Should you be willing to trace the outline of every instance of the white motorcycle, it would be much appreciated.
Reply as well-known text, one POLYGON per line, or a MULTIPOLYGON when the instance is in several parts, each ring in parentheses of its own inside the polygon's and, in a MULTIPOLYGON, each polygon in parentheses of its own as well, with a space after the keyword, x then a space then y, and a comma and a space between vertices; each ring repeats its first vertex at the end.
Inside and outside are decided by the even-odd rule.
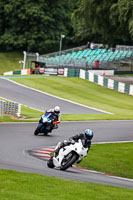
MULTIPOLYGON (((59 151, 58 155, 57 156, 54 152, 54 156, 50 156, 52 157, 48 160, 47 165, 49 168, 53 168, 55 167, 60 169, 61 170, 65 170, 70 167, 75 163, 77 163, 81 162, 82 158, 87 156, 88 150, 88 148, 85 148, 82 143, 81 139, 79 139, 78 142, 76 142, 61 148, 59 151)), ((55 149, 56 150, 60 145, 60 143, 58 143, 55 149)))

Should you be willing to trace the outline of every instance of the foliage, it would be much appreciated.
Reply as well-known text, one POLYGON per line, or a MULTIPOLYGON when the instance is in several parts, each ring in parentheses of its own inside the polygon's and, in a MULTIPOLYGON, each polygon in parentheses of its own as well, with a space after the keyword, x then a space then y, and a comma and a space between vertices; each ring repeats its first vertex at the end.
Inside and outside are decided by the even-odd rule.
POLYGON ((116 39, 114 37, 115 43, 117 40, 115 39, 122 40, 124 45, 125 44, 129 43, 130 44, 132 38, 133 41, 133 1, 127 0, 118 0, 116 4, 115 2, 111 7, 110 11, 111 11, 110 15, 110 19, 111 23, 115 30, 114 32, 114 36, 117 36, 116 39))
POLYGON ((24 49, 28 51, 47 51, 51 49, 56 49, 59 45, 60 35, 63 34, 67 35, 69 33, 70 25, 70 17, 71 5, 68 0, 61 1, 63 0, 54 0, 56 1, 48 0, 50 1, 44 0, 34 0, 30 1, 28 0, 23 1, 21 0, 16 1, 14 0, 1 0, 0 5, 0 45, 3 50, 24 49))
POLYGON ((78 7, 74 12, 72 18, 73 22, 73 26, 75 31, 76 40, 81 40, 86 39, 90 40, 94 39, 94 40, 112 45, 120 43, 121 44, 125 44, 129 43, 130 44, 133 40, 133 1, 127 0, 109 0, 111 1, 103 0, 99 1, 95 0, 79 0, 78 3, 78 7))
POLYGON ((54 0, 56 1, 48 0, 24 0, 26 1, 18 0, 0 0, 0 46, 2 50, 24 50, 33 52, 46 53, 56 51, 58 51, 59 47, 60 38, 61 34, 67 35, 63 41, 63 47, 66 48, 76 46, 81 44, 86 41, 91 41, 113 45, 118 44, 127 44, 131 45, 133 41, 133 0, 109 0, 111 1, 103 0, 99 1, 95 0, 54 0))

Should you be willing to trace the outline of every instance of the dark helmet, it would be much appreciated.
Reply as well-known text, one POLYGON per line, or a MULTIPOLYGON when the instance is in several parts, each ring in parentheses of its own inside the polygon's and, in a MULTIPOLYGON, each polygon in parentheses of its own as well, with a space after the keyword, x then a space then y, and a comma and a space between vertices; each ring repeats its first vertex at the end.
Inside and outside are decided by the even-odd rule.
POLYGON ((59 106, 55 106, 54 111, 56 113, 60 113, 60 107, 59 106))
POLYGON ((92 139, 93 135, 93 131, 89 129, 87 129, 83 132, 85 133, 85 137, 90 140, 92 139))

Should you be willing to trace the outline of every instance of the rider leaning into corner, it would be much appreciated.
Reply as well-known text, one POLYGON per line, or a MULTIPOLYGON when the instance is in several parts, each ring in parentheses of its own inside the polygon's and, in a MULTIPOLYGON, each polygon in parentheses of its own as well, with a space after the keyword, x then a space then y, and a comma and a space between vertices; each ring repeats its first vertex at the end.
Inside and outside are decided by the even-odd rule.
POLYGON ((55 155, 58 155, 60 149, 71 144, 75 144, 73 143, 78 142, 79 139, 81 139, 82 143, 85 148, 88 148, 88 152, 91 146, 91 141, 93 137, 93 131, 89 129, 85 129, 84 133, 80 133, 74 136, 69 138, 67 142, 67 140, 64 140, 64 142, 60 144, 60 145, 55 151, 55 155))
MULTIPOLYGON (((56 106, 52 109, 50 109, 43 113, 45 114, 47 111, 47 113, 51 113, 51 115, 53 119, 54 122, 57 121, 61 122, 60 121, 61 116, 60 111, 60 107, 58 106, 56 106)), ((52 124, 51 131, 53 129, 57 129, 58 127, 58 125, 56 124, 52 124)))

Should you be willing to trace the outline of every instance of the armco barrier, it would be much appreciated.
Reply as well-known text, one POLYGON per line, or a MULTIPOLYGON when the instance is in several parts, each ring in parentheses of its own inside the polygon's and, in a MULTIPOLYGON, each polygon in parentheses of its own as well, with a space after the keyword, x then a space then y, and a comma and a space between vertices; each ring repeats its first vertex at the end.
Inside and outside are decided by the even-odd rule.
POLYGON ((17 103, 13 102, 9 102, 1 101, 0 99, 0 117, 4 115, 5 114, 7 114, 15 116, 20 117, 21 109, 21 105, 17 103))

